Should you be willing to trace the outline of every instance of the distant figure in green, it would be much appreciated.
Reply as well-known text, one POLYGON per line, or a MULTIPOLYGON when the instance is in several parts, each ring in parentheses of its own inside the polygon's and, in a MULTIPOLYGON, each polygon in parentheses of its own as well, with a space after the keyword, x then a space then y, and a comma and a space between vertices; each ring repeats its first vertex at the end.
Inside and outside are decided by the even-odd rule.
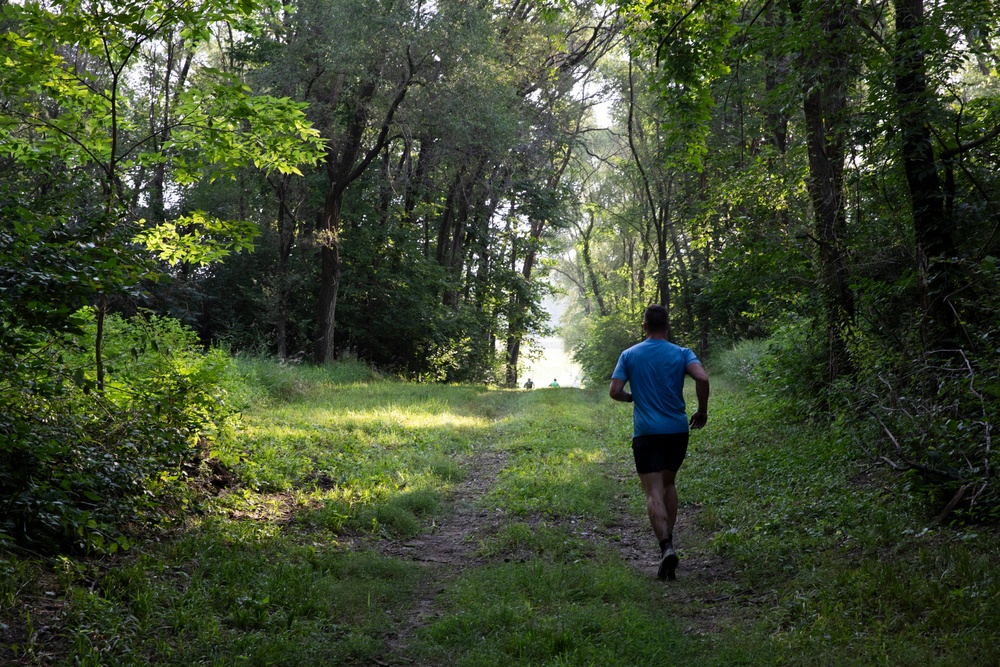
POLYGON ((679 559, 673 545, 673 533, 678 504, 675 477, 686 455, 690 429, 700 429, 706 425, 709 394, 709 379, 699 360, 690 349, 680 347, 668 341, 669 327, 668 313, 663 306, 653 305, 646 309, 643 319, 644 341, 622 352, 612 376, 609 396, 616 401, 634 402, 632 447, 637 471, 646 496, 648 516, 661 550, 657 578, 674 580, 679 559), (685 374, 695 379, 698 408, 688 422, 683 394, 685 374), (630 384, 631 393, 623 391, 626 381, 630 384))
POLYGON ((557 388, 560 386, 559 385, 556 379, 555 379, 547 386, 557 388))
POLYGON ((528 390, 533 389, 534 383, 529 377, 527 381, 524 385, 524 388, 528 390))

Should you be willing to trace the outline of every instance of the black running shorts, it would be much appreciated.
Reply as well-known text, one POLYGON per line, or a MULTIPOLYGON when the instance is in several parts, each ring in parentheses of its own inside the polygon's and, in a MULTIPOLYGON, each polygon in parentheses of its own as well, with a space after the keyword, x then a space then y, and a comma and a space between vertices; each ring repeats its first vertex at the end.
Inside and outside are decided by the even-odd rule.
POLYGON ((643 474, 667 470, 675 473, 680 467, 686 455, 689 437, 688 431, 683 433, 661 434, 637 436, 633 438, 632 445, 637 472, 643 474))

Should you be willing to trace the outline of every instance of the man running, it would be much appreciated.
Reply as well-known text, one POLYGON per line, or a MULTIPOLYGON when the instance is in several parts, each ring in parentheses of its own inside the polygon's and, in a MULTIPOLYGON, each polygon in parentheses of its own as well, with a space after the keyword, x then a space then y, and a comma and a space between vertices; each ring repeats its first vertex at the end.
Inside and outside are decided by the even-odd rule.
POLYGON ((678 506, 675 476, 685 457, 689 438, 689 429, 700 429, 706 424, 709 394, 709 379, 699 360, 690 349, 680 347, 667 340, 669 329, 667 310, 661 305, 652 305, 645 310, 642 326, 647 339, 621 353, 610 383, 610 397, 617 401, 634 402, 632 447, 637 471, 646 496, 648 516, 660 547, 658 578, 674 580, 679 559, 673 547, 673 531, 678 506), (685 373, 695 379, 698 409, 688 421, 683 393, 685 373), (631 393, 623 391, 626 381, 630 384, 631 393))

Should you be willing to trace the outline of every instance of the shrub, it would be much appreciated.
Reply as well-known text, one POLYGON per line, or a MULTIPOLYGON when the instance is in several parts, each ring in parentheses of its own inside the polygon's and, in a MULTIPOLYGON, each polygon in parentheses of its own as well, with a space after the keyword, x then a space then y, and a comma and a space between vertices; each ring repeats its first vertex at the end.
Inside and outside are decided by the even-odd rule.
POLYGON ((769 395, 800 416, 807 416, 825 410, 826 392, 826 351, 815 343, 815 320, 787 314, 784 322, 775 327, 771 336, 763 340, 746 340, 735 344, 731 349, 713 356, 713 367, 726 377, 754 387, 754 391, 769 395))
POLYGON ((581 367, 585 383, 589 385, 602 383, 610 379, 621 351, 642 340, 642 334, 640 326, 641 316, 636 316, 625 313, 617 312, 607 316, 593 316, 586 319, 583 325, 584 333, 572 347, 572 357, 581 367))
POLYGON ((28 354, 0 360, 11 370, 0 382, 0 532, 38 551, 77 549, 113 551, 128 543, 127 532, 164 517, 167 505, 186 502, 184 478, 195 473, 197 460, 208 443, 224 436, 230 425, 223 386, 230 371, 228 357, 220 351, 202 352, 195 333, 172 319, 107 317, 105 335, 106 383, 104 392, 96 392, 92 342, 94 330, 93 315, 83 312, 83 334, 45 340, 28 354))
POLYGON ((944 514, 951 512, 979 517, 1000 515, 1000 491, 995 484, 995 472, 998 461, 991 440, 996 420, 995 407, 1000 401, 1000 361, 994 351, 968 352, 958 349, 931 350, 913 357, 894 351, 871 337, 859 337, 853 344, 852 356, 858 361, 858 375, 844 393, 843 403, 851 407, 854 420, 882 441, 875 453, 897 469, 912 471, 931 502, 944 514))
POLYGON ((997 458, 992 441, 1000 398, 1000 275, 996 259, 988 255, 979 262, 964 262, 953 267, 965 286, 946 297, 959 319, 951 330, 925 315, 912 301, 917 278, 908 275, 896 283, 864 282, 858 303, 859 326, 850 342, 850 355, 857 374, 843 381, 834 400, 842 406, 854 431, 868 434, 867 442, 877 443, 871 453, 907 475, 942 517, 951 513, 980 519, 1000 517, 1000 490, 995 485, 997 458))
POLYGON ((728 379, 747 385, 753 384, 763 378, 766 367, 770 362, 768 355, 768 341, 761 339, 739 341, 725 351, 715 353, 712 358, 712 368, 728 379))

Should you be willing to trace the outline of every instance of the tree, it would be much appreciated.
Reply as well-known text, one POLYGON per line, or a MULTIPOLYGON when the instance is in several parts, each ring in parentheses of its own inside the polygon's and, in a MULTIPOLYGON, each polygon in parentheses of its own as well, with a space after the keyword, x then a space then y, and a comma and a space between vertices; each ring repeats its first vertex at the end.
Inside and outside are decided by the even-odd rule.
MULTIPOLYGON (((134 288, 153 271, 147 250, 169 262, 210 263, 250 244, 253 229, 244 222, 212 219, 197 211, 169 220, 147 221, 138 216, 144 193, 151 184, 153 217, 163 215, 163 179, 168 168, 177 187, 191 184, 211 170, 214 176, 249 163, 267 171, 297 172, 299 165, 316 159, 319 143, 300 106, 286 99, 255 96, 233 79, 208 70, 199 86, 183 86, 188 74, 169 95, 173 67, 158 71, 155 61, 156 43, 166 39, 172 50, 176 34, 184 37, 186 48, 194 49, 208 37, 207 27, 214 21, 234 21, 252 5, 208 1, 198 4, 168 0, 152 3, 91 1, 70 2, 54 12, 35 4, 6 8, 6 16, 17 28, 4 36, 8 56, 0 63, 3 98, 8 102, 0 118, 0 151, 10 162, 44 174, 56 174, 87 183, 100 202, 99 208, 86 205, 87 192, 54 213, 49 223, 73 230, 98 268, 91 274, 64 276, 68 280, 85 283, 96 299, 95 376, 98 390, 104 388, 103 337, 110 296, 134 288), (149 87, 153 93, 163 92, 160 100, 141 97, 133 82, 144 72, 151 78, 162 76, 162 84, 149 87), (155 113, 158 104, 171 112, 155 113)), ((21 231, 30 234, 33 226, 25 219, 21 231)))
POLYGON ((788 6, 801 48, 797 56, 804 64, 799 74, 809 160, 808 188, 813 207, 814 231, 822 293, 826 312, 830 379, 834 380, 851 368, 844 339, 854 324, 854 297, 850 287, 845 245, 846 219, 844 174, 846 157, 848 99, 852 73, 855 69, 850 55, 857 52, 850 14, 856 8, 843 4, 789 0, 788 6))

